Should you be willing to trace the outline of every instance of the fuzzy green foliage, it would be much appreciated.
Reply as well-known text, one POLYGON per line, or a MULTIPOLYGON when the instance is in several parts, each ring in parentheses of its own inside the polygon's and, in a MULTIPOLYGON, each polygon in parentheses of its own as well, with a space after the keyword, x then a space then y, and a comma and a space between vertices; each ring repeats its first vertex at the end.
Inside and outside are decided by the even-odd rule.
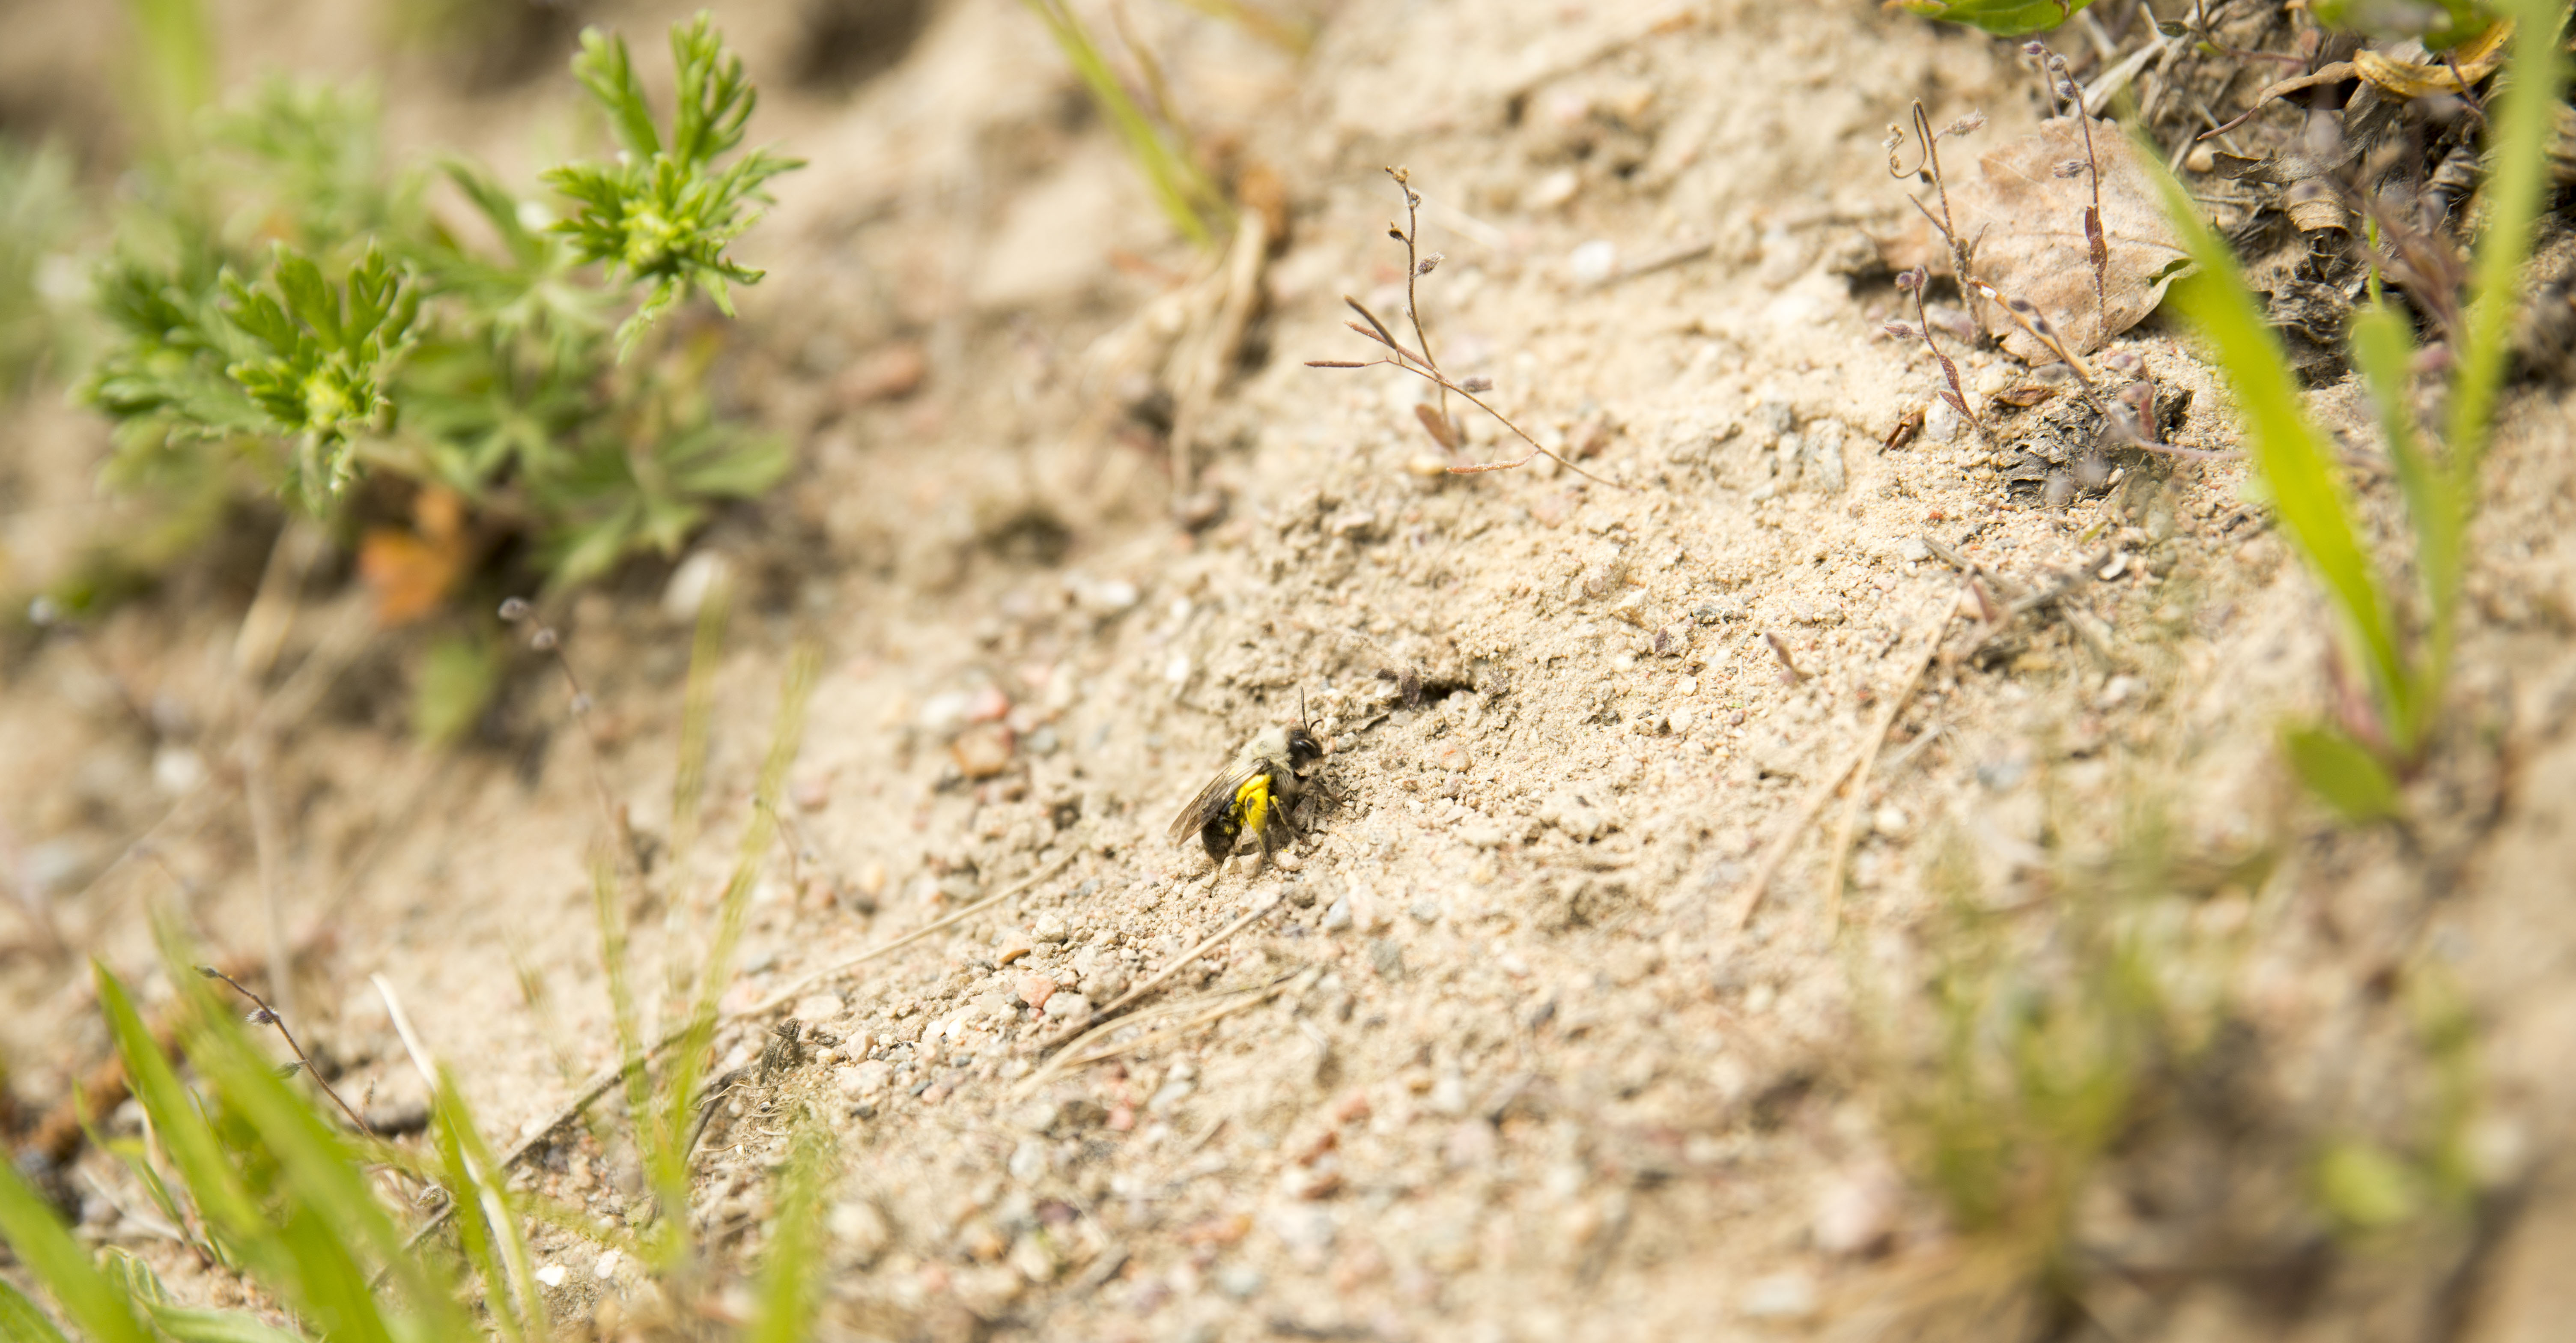
POLYGON ((757 99, 738 58, 725 49, 702 12, 687 29, 673 28, 671 43, 678 80, 677 104, 667 140, 660 134, 621 40, 588 30, 573 70, 606 113, 623 153, 614 162, 565 165, 547 172, 544 180, 581 206, 581 213, 552 227, 571 239, 578 259, 653 287, 617 333, 621 358, 641 332, 694 287, 731 317, 730 283, 755 284, 763 275, 727 258, 725 249, 758 219, 750 204, 767 199, 760 188, 769 178, 803 165, 757 148, 719 169, 716 162, 739 146, 757 99))
POLYGON ((718 502, 757 496, 783 477, 789 459, 778 442, 716 420, 696 386, 714 352, 710 341, 686 342, 631 360, 656 322, 694 289, 731 314, 730 286, 760 280, 724 252, 755 221, 763 183, 798 164, 760 150, 732 157, 756 100, 741 66, 702 16, 673 31, 681 100, 666 139, 655 124, 620 38, 589 31, 574 66, 627 152, 617 163, 565 165, 544 176, 575 208, 569 217, 512 191, 480 166, 452 159, 389 171, 382 165, 372 101, 361 95, 271 83, 237 109, 201 120, 202 152, 168 157, 145 174, 144 202, 122 219, 96 298, 113 336, 82 392, 119 423, 118 482, 203 473, 190 462, 242 460, 259 479, 335 522, 348 517, 353 483, 373 471, 458 492, 489 533, 525 534, 558 585, 583 582, 642 550, 675 551, 718 502), (440 190, 462 201, 463 219, 428 204, 440 190))
POLYGON ((2442 52, 2474 37, 2496 19, 2497 7, 2471 0, 2320 0, 2312 6, 2317 21, 2323 25, 2364 32, 2378 38, 2418 38, 2429 51, 2442 52))
POLYGON ((30 152, 0 140, 0 399, 5 399, 26 383, 31 372, 50 356, 58 356, 64 333, 49 288, 49 269, 60 267, 82 215, 73 186, 69 155, 50 145, 30 152))
MULTIPOLYGON (((381 1340, 467 1337, 472 1331, 456 1285, 434 1261, 412 1253, 366 1171, 390 1154, 333 1122, 272 1065, 172 943, 164 958, 181 997, 180 1045, 198 1077, 191 1088, 155 1042, 123 985, 102 967, 96 974, 101 1005, 169 1176, 157 1190, 184 1191, 194 1243, 215 1262, 240 1270, 276 1304, 323 1338, 381 1340), (370 1275, 382 1269, 385 1289, 370 1289, 370 1275)), ((189 1340, 298 1338, 245 1313, 185 1310, 172 1306, 147 1267, 114 1251, 95 1259, 78 1247, 14 1172, 0 1177, 0 1230, 73 1323, 94 1340, 141 1339, 157 1333, 189 1340)))
POLYGON ((2173 291, 2179 308, 2207 339, 2246 419, 2246 444, 2288 536, 2321 582, 2339 614, 2345 648, 2367 675, 2368 719, 2293 730, 2285 739, 2290 762, 2316 793, 2350 820, 2373 820, 2400 814, 2397 781, 2420 761, 2437 724, 2454 645, 2468 524, 2506 364, 2517 286, 2546 190, 2547 157, 2563 64, 2557 46, 2561 10, 2552 0, 2519 0, 2503 8, 2517 18, 2509 74, 2491 112, 2491 174, 2482 191, 2483 226, 2470 267, 2473 289, 2459 330, 2446 332, 2454 356, 2445 433, 2429 442, 2416 415, 2416 336, 2413 322, 2384 298, 2357 312, 2349 330, 2352 361, 2378 406, 2384 438, 2414 534, 2415 620, 2402 586, 2388 580, 2359 527, 2324 435, 2307 414, 2283 350, 2227 248, 2177 181, 2159 173, 2166 209, 2200 270, 2173 291))
POLYGON ((2016 36, 2058 27, 2089 6, 2092 0, 1889 0, 1889 6, 1939 20, 1963 23, 2000 36, 2016 36))

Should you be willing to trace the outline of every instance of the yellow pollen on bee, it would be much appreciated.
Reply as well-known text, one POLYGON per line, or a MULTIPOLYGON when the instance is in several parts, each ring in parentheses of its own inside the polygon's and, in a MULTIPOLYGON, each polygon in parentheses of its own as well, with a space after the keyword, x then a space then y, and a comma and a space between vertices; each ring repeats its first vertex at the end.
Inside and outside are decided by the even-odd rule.
POLYGON ((1245 830, 1258 834, 1265 828, 1266 814, 1270 804, 1270 780, 1266 770, 1256 773, 1237 788, 1234 797, 1234 807, 1245 830))

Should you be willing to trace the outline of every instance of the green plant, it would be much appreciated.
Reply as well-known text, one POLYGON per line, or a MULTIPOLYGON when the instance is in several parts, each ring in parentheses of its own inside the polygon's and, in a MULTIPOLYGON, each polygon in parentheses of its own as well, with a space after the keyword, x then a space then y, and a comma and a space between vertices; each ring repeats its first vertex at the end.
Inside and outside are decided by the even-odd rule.
POLYGON ((2323 797, 2350 819, 2373 819, 2398 813, 2398 781, 2420 764, 2438 720, 2455 638, 2467 527, 2504 371, 2517 282, 2546 189, 2547 156, 2562 73, 2557 47, 2560 8, 2543 0, 2516 0, 2511 75, 2491 114, 2492 175, 2484 190, 2483 228, 2470 267, 2473 291, 2460 319, 2440 332, 2452 355, 2446 426, 2438 447, 2425 441, 2414 409, 2417 355, 2413 322, 2382 297, 2351 322, 2351 355, 2380 410, 2382 429, 2414 534, 2420 629, 2411 632, 2397 586, 2389 582, 2355 524, 2347 494, 2323 435, 2304 411, 2294 373, 2229 251, 2177 181, 2159 173, 2166 209, 2200 270, 2174 290, 2181 311, 2204 335, 2246 418, 2246 443, 2286 534, 2320 580, 2339 614, 2343 647, 2364 672, 2367 690, 2336 721, 2291 729, 2284 744, 2294 769, 2323 797))
POLYGON ((47 356, 56 356, 65 342, 62 315, 55 311, 57 296, 49 292, 55 271, 67 258, 65 250, 81 219, 80 204, 73 190, 70 157, 50 144, 30 151, 0 140, 0 401, 14 395, 47 356))
MULTIPOLYGON (((451 1073, 424 1052, 397 1006, 394 1024, 433 1090, 430 1151, 425 1155, 357 1131, 295 1089, 296 1066, 276 1070, 207 986, 174 936, 163 936, 163 963, 179 991, 178 1050, 196 1076, 193 1089, 157 1044, 122 984, 102 967, 96 976, 104 1014, 147 1122, 143 1139, 100 1141, 143 1185, 154 1211, 215 1269, 239 1274, 257 1290, 259 1312, 194 1310, 174 1305, 146 1266, 112 1249, 95 1259, 16 1170, 0 1170, 0 1235, 70 1322, 97 1343, 170 1337, 185 1343, 275 1343, 306 1338, 395 1340, 493 1337, 523 1343, 552 1334, 522 1222, 539 1219, 631 1251, 659 1271, 678 1272, 693 1249, 687 1235, 690 1150, 709 1098, 702 1076, 756 879, 776 831, 776 814, 820 660, 809 647, 792 658, 767 754, 708 951, 689 977, 687 1022, 659 1073, 650 1064, 665 1043, 643 1039, 630 983, 618 876, 603 866, 595 873, 615 1024, 622 1045, 630 1130, 654 1195, 653 1222, 638 1239, 510 1185, 510 1171, 483 1139, 451 1073), (454 1255, 421 1254, 396 1223, 382 1180, 437 1187, 454 1222, 454 1255), (266 1324, 261 1315, 283 1314, 293 1329, 266 1324)), ((807 1338, 819 1300, 822 1211, 839 1166, 828 1132, 802 1115, 788 1147, 750 1335, 760 1339, 807 1338)), ((0 1281, 0 1337, 56 1340, 64 1335, 37 1304, 0 1281)), ((274 1020, 263 1003, 253 1020, 274 1020)))
MULTIPOLYGON (((163 961, 180 995, 179 1047, 198 1080, 192 1089, 155 1042, 123 985, 102 967, 96 973, 101 1006, 169 1177, 160 1187, 185 1193, 184 1214, 217 1264, 237 1270, 300 1328, 282 1331, 250 1312, 190 1311, 172 1306, 147 1267, 116 1252, 95 1263, 16 1172, 0 1173, 0 1231, 73 1323, 93 1340, 141 1340, 159 1334, 190 1340, 325 1337, 337 1339, 458 1338, 473 1330, 447 1264, 411 1253, 368 1172, 372 1166, 410 1167, 406 1155, 331 1120, 274 1068, 169 938, 163 961), (382 1266, 387 1289, 370 1290, 368 1275, 382 1266)), ((442 1143, 471 1130, 463 1110, 444 1096, 437 1122, 442 1143)), ((477 1226, 494 1208, 486 1202, 466 1211, 477 1226)), ((505 1282, 485 1281, 487 1294, 507 1291, 505 1282)))
POLYGON ((1967 24, 2000 36, 2016 36, 2057 27, 2088 7, 2092 0, 1887 0, 1887 6, 1940 20, 1967 24))
POLYGON ((1160 73, 1148 52, 1130 42, 1161 117, 1151 116, 1115 73, 1085 23, 1066 0, 1024 0, 1046 27, 1074 72, 1097 103, 1144 175, 1166 217, 1194 244, 1211 246, 1231 215, 1223 193, 1187 152, 1186 137, 1177 127, 1168 99, 1162 96, 1160 73))
POLYGON ((697 386, 713 346, 684 340, 636 358, 657 322, 693 291, 730 316, 732 287, 761 279, 727 250, 756 220, 765 182, 799 164, 761 149, 737 153, 757 94, 703 14, 671 32, 680 99, 664 130, 647 104, 621 38, 588 31, 573 70, 604 113, 623 152, 616 161, 566 164, 543 175, 573 208, 563 219, 471 163, 449 160, 388 175, 379 164, 373 103, 362 96, 271 83, 238 109, 205 123, 205 155, 169 156, 147 176, 146 204, 122 219, 98 295, 113 336, 83 394, 120 424, 115 479, 134 484, 229 459, 337 524, 352 518, 354 482, 372 472, 461 495, 485 538, 526 533, 557 585, 588 580, 639 550, 674 551, 717 501, 758 495, 784 475, 789 459, 777 442, 716 420, 697 386), (470 221, 442 216, 426 199, 441 182, 461 199, 470 221))

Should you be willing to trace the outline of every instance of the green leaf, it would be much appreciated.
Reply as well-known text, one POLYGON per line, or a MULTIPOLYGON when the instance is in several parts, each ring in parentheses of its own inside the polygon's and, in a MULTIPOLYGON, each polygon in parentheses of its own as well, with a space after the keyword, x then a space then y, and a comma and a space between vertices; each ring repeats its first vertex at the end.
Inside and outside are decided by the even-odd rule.
POLYGON ((249 1190, 227 1158, 222 1143, 137 1014, 122 983, 101 964, 93 962, 94 978, 102 1007, 134 1095, 143 1106, 163 1147, 211 1231, 243 1253, 256 1252, 264 1243, 266 1225, 249 1190))
MULTIPOLYGON (((56 1217, 55 1213, 9 1162, 0 1162, 0 1237, 54 1297, 72 1321, 95 1343, 147 1343, 148 1336, 125 1298, 56 1217)), ((17 1306, 36 1314, 33 1305, 12 1289, 9 1308, 0 1315, 14 1324, 20 1317, 17 1306)), ((60 1332, 48 1324, 24 1334, 12 1330, 13 1338, 61 1338, 60 1332)))
POLYGON ((50 1317, 26 1295, 4 1278, 0 1278, 0 1335, 14 1343, 69 1343, 50 1317))
POLYGON ((2016 36, 2057 27, 2069 21, 2074 14, 2088 7, 2092 0, 1892 0, 1892 6, 1929 18, 1967 24, 2000 36, 2016 36))
POLYGON ((2510 356, 2512 316, 2518 304, 2522 265, 2528 257, 2536 220, 2550 189, 2550 157, 2566 69, 2559 45, 2564 10, 2558 0, 2511 0, 2501 7, 2517 19, 2506 79, 2493 118, 2488 148, 2494 169, 2480 192, 2485 222, 2473 263, 2473 294, 2451 398, 2447 438, 2451 452, 2465 474, 2483 458, 2495 402, 2510 356))
POLYGON ((2366 1140, 2348 1139, 2330 1145, 2319 1157, 2314 1172, 2314 1185, 2319 1202, 2338 1219, 2359 1230, 2377 1230, 2393 1226, 2413 1216, 2424 1202, 2419 1178, 2407 1164, 2366 1140))
POLYGON ((304 1336, 269 1325, 244 1312, 194 1309, 156 1304, 150 1309, 153 1325, 180 1343, 305 1343, 304 1336))
POLYGON ((2177 282, 2171 293, 2180 312, 2210 341, 2217 362, 2246 419, 2246 445, 2271 494, 2282 527, 2324 585, 2368 669, 2378 708, 2393 739, 2414 740, 2418 687, 2400 652, 2393 612, 2352 521, 2344 490, 2322 437, 2307 416, 2294 375, 2276 334, 2241 276, 2233 251, 2199 215, 2197 205, 2178 182, 2158 167, 2159 155, 2148 156, 2169 217, 2200 270, 2177 282))
POLYGON ((447 637, 432 644, 423 656, 412 706, 412 725, 415 737, 428 746, 442 747, 461 739, 474 725, 488 704, 499 680, 499 659, 485 642, 468 637, 447 637))
POLYGON ((2358 31, 2386 40, 2419 38, 2428 51, 2439 53, 2480 34, 2494 19, 2495 8, 2470 0, 2361 0, 2319 0, 2311 7, 2320 25, 2358 31))
POLYGON ((2283 736, 2283 748, 2297 777, 2348 821, 2357 824, 2392 818, 2400 814, 2400 794, 2394 778, 2376 754, 2337 728, 2323 726, 2288 730, 2283 736))
POLYGON ((634 73, 623 38, 594 28, 585 28, 580 38, 582 50, 573 59, 572 71, 609 116, 612 131, 620 145, 638 158, 658 155, 662 148, 640 80, 634 73))
POLYGON ((827 1134, 812 1119, 798 1125, 785 1170, 779 1178, 779 1207, 760 1276, 758 1311, 749 1333, 750 1343, 800 1343, 814 1334, 824 1248, 823 1211, 833 1171, 833 1155, 827 1134))

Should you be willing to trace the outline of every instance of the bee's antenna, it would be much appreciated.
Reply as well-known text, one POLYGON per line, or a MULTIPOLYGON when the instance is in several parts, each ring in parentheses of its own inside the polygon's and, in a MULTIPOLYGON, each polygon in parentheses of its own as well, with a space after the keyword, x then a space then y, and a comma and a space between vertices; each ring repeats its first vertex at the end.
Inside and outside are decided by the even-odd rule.
POLYGON ((1308 713, 1302 685, 1300 685, 1300 723, 1311 730, 1312 721, 1308 713))

